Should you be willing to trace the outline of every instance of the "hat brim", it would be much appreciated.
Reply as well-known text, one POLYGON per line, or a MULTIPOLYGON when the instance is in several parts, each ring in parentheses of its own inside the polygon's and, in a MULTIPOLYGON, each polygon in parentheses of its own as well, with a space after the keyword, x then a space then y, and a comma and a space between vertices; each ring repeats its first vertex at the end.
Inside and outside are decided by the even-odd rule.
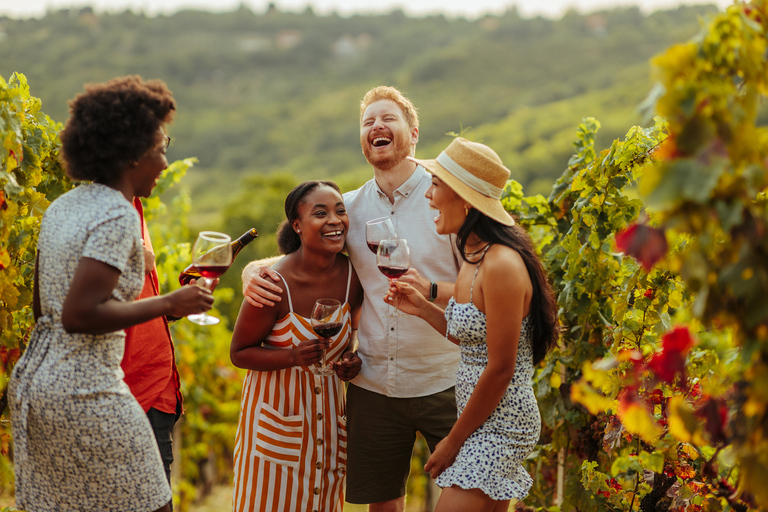
POLYGON ((509 226, 515 225, 515 221, 511 216, 504 208, 499 199, 489 197, 484 195, 470 187, 443 167, 434 159, 423 160, 414 158, 409 156, 408 159, 424 167, 427 171, 441 179, 446 184, 463 199, 480 212, 504 225, 509 226))

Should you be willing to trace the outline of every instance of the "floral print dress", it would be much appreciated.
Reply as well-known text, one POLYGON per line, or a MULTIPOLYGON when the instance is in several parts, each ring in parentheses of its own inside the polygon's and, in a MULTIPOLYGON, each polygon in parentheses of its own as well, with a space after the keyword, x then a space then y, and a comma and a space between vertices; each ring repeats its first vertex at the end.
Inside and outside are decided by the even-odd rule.
POLYGON ((14 368, 9 387, 14 442, 17 508, 32 511, 95 511, 135 512, 154 511, 170 501, 171 493, 148 419, 124 382, 120 365, 124 347, 124 331, 96 335, 66 333, 61 318, 63 304, 81 257, 98 260, 118 269, 121 273, 111 298, 127 302, 138 296, 144 282, 143 255, 138 214, 121 193, 104 185, 86 183, 63 195, 51 204, 43 219, 38 245, 38 284, 42 315, 37 321, 26 350, 14 368))
MULTIPOLYGON (((526 496, 533 482, 530 476, 522 466, 522 462, 533 450, 540 437, 541 419, 536 398, 532 387, 533 365, 533 355, 531 341, 531 323, 529 315, 523 321, 520 334, 514 376, 501 400, 491 415, 463 444, 454 463, 437 478, 436 482, 439 487, 457 486, 464 489, 477 488, 495 500, 521 499, 526 496)), ((472 284, 469 303, 458 303, 451 297, 445 312, 447 323, 447 334, 460 341, 461 360, 457 371, 456 394, 457 409, 460 416, 488 362, 487 333, 486 316, 472 302, 472 290, 481 264, 478 264, 472 284)))

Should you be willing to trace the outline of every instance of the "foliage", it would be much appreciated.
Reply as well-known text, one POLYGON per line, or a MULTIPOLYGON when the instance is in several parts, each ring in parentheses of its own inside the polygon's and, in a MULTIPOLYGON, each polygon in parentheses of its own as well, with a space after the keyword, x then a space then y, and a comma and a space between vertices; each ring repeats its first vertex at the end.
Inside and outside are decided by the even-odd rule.
POLYGON ((543 198, 524 198, 519 186, 508 185, 505 201, 536 237, 557 293, 563 327, 562 343, 536 375, 536 390, 548 435, 531 469, 538 478, 530 500, 545 508, 553 502, 558 456, 566 474, 561 501, 547 510, 755 510, 768 508, 768 491, 763 483, 768 467, 765 433, 768 380, 768 314, 764 299, 768 286, 765 189, 768 184, 768 131, 758 123, 758 102, 766 95, 768 6, 764 0, 738 4, 712 19, 694 42, 672 47, 653 61, 661 84, 648 100, 662 115, 650 129, 632 128, 624 139, 598 154, 595 149, 596 120, 588 118, 579 126, 576 154, 544 205, 543 198))
POLYGON ((12 481, 12 465, 7 457, 10 447, 10 426, 5 415, 7 403, 6 390, 10 373, 20 354, 24 349, 34 321, 31 309, 34 274, 35 251, 41 218, 50 201, 72 187, 57 158, 59 146, 58 132, 61 127, 41 111, 41 100, 31 96, 26 78, 20 74, 13 74, 7 82, 0 76, 0 478, 0 494, 7 491, 12 481))

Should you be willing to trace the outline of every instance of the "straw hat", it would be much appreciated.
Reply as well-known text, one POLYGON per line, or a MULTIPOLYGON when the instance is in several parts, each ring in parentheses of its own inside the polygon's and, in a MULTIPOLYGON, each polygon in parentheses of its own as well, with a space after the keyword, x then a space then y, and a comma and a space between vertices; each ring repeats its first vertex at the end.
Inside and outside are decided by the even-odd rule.
POLYGON ((409 159, 419 164, 446 183, 449 187, 474 208, 504 225, 511 226, 515 224, 513 219, 501 204, 500 197, 511 172, 503 164, 499 156, 488 146, 457 136, 435 160, 421 160, 409 157, 409 159))

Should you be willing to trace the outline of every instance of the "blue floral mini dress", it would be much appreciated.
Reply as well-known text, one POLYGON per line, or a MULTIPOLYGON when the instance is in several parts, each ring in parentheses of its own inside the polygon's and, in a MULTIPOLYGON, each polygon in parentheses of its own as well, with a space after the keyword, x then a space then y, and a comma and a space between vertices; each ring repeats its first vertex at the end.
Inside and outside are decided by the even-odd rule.
MULTIPOLYGON (((501 400, 491 415, 463 444, 454 463, 437 478, 436 482, 439 487, 457 486, 464 489, 477 488, 495 500, 521 499, 526 496, 533 482, 531 477, 522 466, 522 462, 532 452, 540 437, 541 419, 536 398, 532 387, 533 365, 533 355, 531 341, 531 321, 529 316, 523 320, 520 335, 514 376, 501 400)), ((472 292, 480 265, 478 264, 472 284, 469 303, 458 303, 452 297, 445 311, 447 322, 447 334, 460 341, 461 360, 457 371, 456 394, 457 409, 460 416, 488 362, 486 315, 472 303, 472 292)))

